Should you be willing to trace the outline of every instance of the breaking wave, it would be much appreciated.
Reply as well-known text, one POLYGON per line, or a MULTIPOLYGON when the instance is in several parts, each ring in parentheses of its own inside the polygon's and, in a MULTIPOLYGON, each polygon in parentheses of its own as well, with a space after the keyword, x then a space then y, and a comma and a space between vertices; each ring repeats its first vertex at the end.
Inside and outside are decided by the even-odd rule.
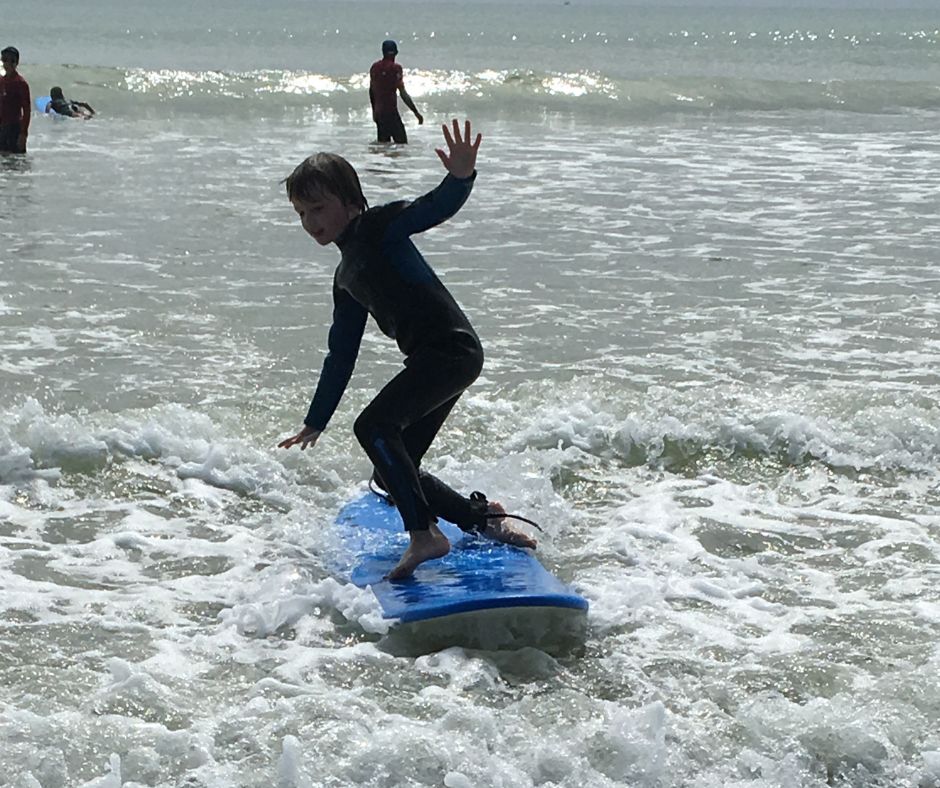
MULTIPOLYGON (((859 113, 928 110, 940 109, 940 86, 929 82, 876 80, 775 81, 763 79, 691 77, 625 80, 594 72, 559 73, 512 69, 474 72, 409 70, 409 92, 433 111, 480 110, 511 117, 547 111, 600 114, 641 120, 667 114, 782 112, 826 110, 859 113)), ((36 96, 45 92, 45 84, 69 84, 73 94, 100 106, 109 117, 172 111, 218 114, 245 113, 268 114, 308 109, 324 112, 366 114, 368 106, 366 76, 361 74, 339 76, 296 70, 204 71, 39 66, 31 68, 30 79, 36 96)))

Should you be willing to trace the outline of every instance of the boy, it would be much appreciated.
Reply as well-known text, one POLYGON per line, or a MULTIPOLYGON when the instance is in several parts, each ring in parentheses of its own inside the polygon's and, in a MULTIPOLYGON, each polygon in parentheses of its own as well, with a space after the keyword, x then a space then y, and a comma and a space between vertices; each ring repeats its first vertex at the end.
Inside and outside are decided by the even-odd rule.
POLYGON ((389 579, 409 577, 420 563, 447 555, 451 544, 436 524, 439 515, 467 530, 522 547, 536 547, 535 540, 505 525, 505 509, 476 492, 468 500, 420 468, 421 459, 462 392, 476 379, 483 365, 482 345, 466 316, 410 240, 410 236, 436 226, 456 213, 468 197, 476 174, 475 165, 481 134, 471 143, 471 122, 466 121, 463 137, 456 119, 452 131, 442 126, 449 152, 436 151, 448 173, 437 189, 411 203, 401 201, 369 209, 354 168, 336 154, 318 153, 303 161, 285 181, 288 195, 304 228, 322 246, 335 242, 342 254, 333 283, 334 311, 323 369, 302 430, 278 444, 281 448, 314 445, 336 409, 354 368, 367 317, 371 314, 384 334, 396 340, 405 357, 405 368, 388 383, 358 417, 353 430, 375 467, 375 479, 397 505, 411 541, 389 579))
POLYGON ((75 117, 88 118, 96 114, 94 109, 88 104, 84 102, 70 100, 65 98, 61 87, 53 87, 50 91, 50 101, 46 108, 46 113, 53 113, 70 117, 75 117))
POLYGON ((381 143, 393 140, 401 145, 407 143, 407 135, 398 109, 396 91, 400 94, 403 100, 417 118, 419 125, 423 124, 423 117, 418 111, 413 101, 405 88, 403 80, 403 68, 394 61, 398 51, 396 42, 392 40, 385 40, 382 45, 383 58, 372 65, 370 69, 370 84, 369 93, 373 117, 377 127, 377 141, 381 143))
POLYGON ((0 51, 0 60, 5 74, 0 79, 0 152, 25 154, 29 126, 31 115, 31 101, 29 87, 25 79, 17 73, 17 67, 20 59, 19 52, 15 47, 9 46, 0 51))

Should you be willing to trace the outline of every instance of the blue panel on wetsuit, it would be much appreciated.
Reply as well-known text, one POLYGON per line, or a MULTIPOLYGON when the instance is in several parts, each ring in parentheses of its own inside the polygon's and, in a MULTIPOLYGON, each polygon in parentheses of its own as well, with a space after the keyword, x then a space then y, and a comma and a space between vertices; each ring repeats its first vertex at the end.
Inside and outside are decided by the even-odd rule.
POLYGON ((356 586, 371 586, 381 605, 385 619, 413 622, 474 611, 518 607, 547 607, 587 611, 588 602, 546 570, 531 552, 465 533, 451 523, 440 519, 439 526, 451 542, 451 552, 443 558, 426 562, 418 567, 413 577, 402 581, 389 582, 382 578, 397 564, 409 541, 397 510, 372 493, 368 493, 344 505, 335 520, 350 560, 342 570, 356 586))

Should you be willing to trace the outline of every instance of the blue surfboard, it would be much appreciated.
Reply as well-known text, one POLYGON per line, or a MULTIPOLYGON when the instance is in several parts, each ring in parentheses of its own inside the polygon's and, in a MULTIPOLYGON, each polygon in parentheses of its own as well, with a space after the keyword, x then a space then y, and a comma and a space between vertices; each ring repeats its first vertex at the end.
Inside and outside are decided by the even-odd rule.
POLYGON ((48 107, 51 102, 51 96, 40 96, 35 99, 35 105, 38 111, 44 113, 46 112, 48 107))
POLYGON ((537 608, 567 617, 585 617, 588 602, 544 568, 532 552, 461 531, 458 527, 442 519, 438 525, 451 542, 451 551, 447 556, 421 564, 410 579, 395 581, 384 580, 385 576, 397 563, 408 544, 408 537, 397 509, 371 491, 351 501, 341 509, 335 520, 348 561, 339 569, 359 588, 371 587, 381 606, 384 618, 410 623, 494 610, 519 611, 534 614, 537 608))

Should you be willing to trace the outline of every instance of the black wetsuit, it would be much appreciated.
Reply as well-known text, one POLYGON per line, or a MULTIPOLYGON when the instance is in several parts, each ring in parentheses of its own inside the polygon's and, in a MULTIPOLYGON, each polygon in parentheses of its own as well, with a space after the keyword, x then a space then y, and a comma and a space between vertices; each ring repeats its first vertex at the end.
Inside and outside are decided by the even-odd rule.
POLYGON ((460 395, 479 375, 484 359, 481 344, 466 316, 411 241, 410 236, 436 226, 457 212, 469 196, 476 173, 464 180, 448 175, 436 189, 413 202, 395 202, 369 210, 353 219, 336 242, 343 255, 335 273, 333 286, 334 312, 328 342, 329 350, 305 423, 313 429, 323 430, 337 407, 354 368, 367 318, 370 313, 383 333, 396 340, 405 357, 405 367, 378 394, 355 421, 355 433, 375 467, 376 477, 396 502, 407 530, 426 530, 434 517, 441 516, 467 530, 479 529, 486 522, 472 502, 420 468, 421 459, 460 395))
POLYGON ((62 115, 73 116, 75 113, 75 109, 71 101, 64 98, 56 98, 50 100, 50 108, 56 113, 62 115))

